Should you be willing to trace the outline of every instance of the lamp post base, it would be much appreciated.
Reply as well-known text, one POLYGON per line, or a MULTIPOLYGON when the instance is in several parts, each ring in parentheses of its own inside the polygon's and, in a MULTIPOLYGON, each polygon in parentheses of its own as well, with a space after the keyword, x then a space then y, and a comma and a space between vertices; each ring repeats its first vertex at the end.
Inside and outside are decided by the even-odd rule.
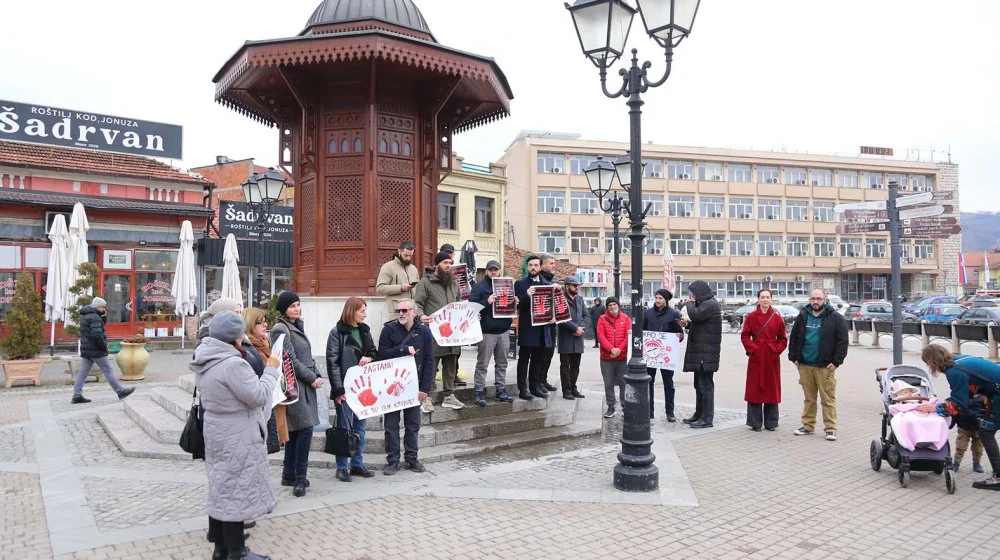
POLYGON ((621 464, 617 464, 614 469, 614 485, 616 489, 628 492, 648 492, 658 490, 658 485, 659 472, 656 465, 651 465, 643 467, 632 467, 621 464))

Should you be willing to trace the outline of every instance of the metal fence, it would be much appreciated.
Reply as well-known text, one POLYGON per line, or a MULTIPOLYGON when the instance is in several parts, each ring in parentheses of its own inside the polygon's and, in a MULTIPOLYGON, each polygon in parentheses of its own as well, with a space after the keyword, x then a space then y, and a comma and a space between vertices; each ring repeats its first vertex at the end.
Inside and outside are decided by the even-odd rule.
MULTIPOLYGON (((919 337, 926 347, 932 340, 951 339, 953 353, 960 353, 962 345, 966 343, 976 343, 985 345, 988 349, 988 358, 994 361, 998 361, 998 339, 1000 339, 1000 326, 992 322, 988 325, 979 325, 959 324, 955 321, 948 324, 923 322, 902 322, 902 332, 904 337, 919 337)), ((872 336, 871 348, 880 348, 880 338, 885 335, 891 335, 892 325, 890 321, 862 320, 856 319, 851 321, 852 344, 860 345, 860 333, 866 333, 872 336)))

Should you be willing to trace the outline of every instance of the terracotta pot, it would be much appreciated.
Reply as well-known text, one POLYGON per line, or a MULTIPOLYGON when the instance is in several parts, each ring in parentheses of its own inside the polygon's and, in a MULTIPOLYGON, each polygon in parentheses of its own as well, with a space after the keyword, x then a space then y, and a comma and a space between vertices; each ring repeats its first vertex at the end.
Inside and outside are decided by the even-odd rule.
POLYGON ((147 366, 149 361, 149 355, 144 344, 127 343, 121 342, 121 348, 116 357, 116 361, 122 374, 122 379, 126 381, 138 381, 144 379, 143 373, 147 366))
POLYGON ((40 377, 44 364, 52 360, 48 358, 35 358, 37 359, 24 360, 0 361, 0 366, 3 367, 5 378, 5 387, 10 388, 15 380, 31 380, 35 386, 40 386, 40 377))

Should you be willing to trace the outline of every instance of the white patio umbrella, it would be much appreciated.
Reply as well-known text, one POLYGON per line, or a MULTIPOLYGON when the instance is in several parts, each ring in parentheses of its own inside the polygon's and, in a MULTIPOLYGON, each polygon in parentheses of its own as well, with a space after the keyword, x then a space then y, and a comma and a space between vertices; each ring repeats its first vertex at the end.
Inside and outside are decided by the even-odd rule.
POLYGON ((175 307, 177 315, 181 317, 181 348, 184 349, 184 340, 185 316, 194 314, 197 297, 197 285, 195 277, 195 267, 193 249, 194 237, 191 222, 185 219, 182 224, 180 235, 180 247, 170 295, 175 299, 175 307))
MULTIPOLYGON (((66 285, 67 291, 79 278, 78 266, 88 261, 87 231, 91 229, 82 203, 76 203, 73 209, 68 229, 69 234, 66 285)), ((64 303, 65 307, 70 307, 76 303, 76 296, 67 293, 66 299, 64 303)), ((70 316, 67 312, 64 317, 66 326, 70 323, 70 316)))
POLYGON ((67 281, 69 258, 69 238, 65 218, 62 214, 56 214, 49 232, 48 236, 52 244, 47 273, 45 307, 45 317, 51 324, 50 343, 50 355, 53 351, 54 345, 55 323, 65 318, 65 304, 68 286, 67 281))
POLYGON ((663 272, 662 287, 670 291, 676 297, 680 297, 676 292, 676 278, 674 270, 673 256, 668 243, 665 243, 663 265, 663 272))
POLYGON ((233 234, 228 234, 224 248, 223 260, 224 264, 221 298, 232 298, 238 301, 243 305, 245 304, 241 287, 238 267, 239 255, 236 239, 233 234))

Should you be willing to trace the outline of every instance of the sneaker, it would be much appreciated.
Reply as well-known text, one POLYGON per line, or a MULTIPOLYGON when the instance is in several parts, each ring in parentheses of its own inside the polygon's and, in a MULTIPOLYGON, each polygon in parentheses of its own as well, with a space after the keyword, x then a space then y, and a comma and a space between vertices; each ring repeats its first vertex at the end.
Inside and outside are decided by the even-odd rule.
POLYGON ((474 393, 474 402, 477 406, 484 407, 487 405, 484 392, 483 390, 475 390, 474 393))
POLYGON ((983 468, 979 462, 973 462, 972 470, 976 473, 984 473, 984 469, 983 468))
POLYGON ((91 399, 86 398, 81 395, 79 396, 74 396, 71 401, 71 404, 79 404, 88 403, 92 402, 91 399))
POLYGON ((615 406, 611 405, 610 404, 607 408, 606 412, 604 413, 603 417, 607 419, 612 418, 615 416, 615 406))
POLYGON ((515 400, 513 397, 509 396, 505 388, 501 388, 496 391, 495 399, 502 402, 512 402, 515 400))
POLYGON ((426 472, 426 468, 419 460, 413 459, 415 460, 408 460, 404 461, 404 467, 409 470, 416 473, 421 473, 426 472))
POLYGON ((398 472, 399 466, 399 462, 393 462, 387 464, 382 473, 386 476, 390 476, 394 475, 398 472))
POLYGON ((456 386, 461 387, 465 387, 469 384, 465 381, 463 381, 457 378, 456 377, 454 384, 456 386))
POLYGON ((293 491, 293 496, 297 497, 301 497, 306 495, 306 488, 304 483, 299 483, 294 486, 293 491))
POLYGON ((421 408, 422 412, 426 413, 430 413, 434 412, 435 408, 432 400, 430 394, 421 402, 421 408))
POLYGON ((812 431, 808 430, 804 427, 800 427, 793 431, 793 435, 799 436, 812 435, 812 431))
POLYGON ((835 441, 837 440, 837 436, 835 431, 826 431, 826 435, 825 439, 828 441, 835 441))
POLYGON ((457 410, 464 408, 465 405, 452 393, 444 398, 441 404, 442 407, 457 410))
POLYGON ((995 477, 992 477, 982 481, 975 482, 971 485, 975 488, 979 489, 1000 490, 1000 480, 995 477))
POLYGON ((125 388, 117 394, 120 401, 126 398, 130 395, 135 392, 135 388, 133 387, 127 387, 129 388, 125 388))

